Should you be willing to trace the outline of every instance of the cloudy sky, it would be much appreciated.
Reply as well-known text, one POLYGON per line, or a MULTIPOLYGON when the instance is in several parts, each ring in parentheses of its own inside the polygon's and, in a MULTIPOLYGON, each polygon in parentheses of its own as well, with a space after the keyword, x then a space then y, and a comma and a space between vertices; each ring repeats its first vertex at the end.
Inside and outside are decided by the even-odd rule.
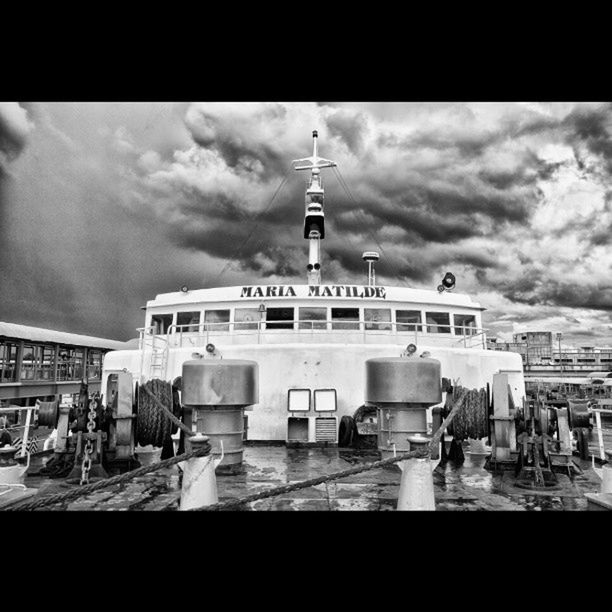
POLYGON ((492 335, 507 339, 513 332, 527 330, 563 331, 567 345, 612 345, 612 187, 612 105, 600 103, 245 103, 0 103, 0 320, 127 341, 145 321, 140 307, 157 294, 177 290, 183 283, 192 288, 238 284, 306 282, 307 242, 301 238, 306 174, 290 171, 290 160, 311 154, 311 131, 318 128, 320 154, 335 161, 349 189, 348 195, 332 170, 323 170, 328 228, 323 243, 323 281, 364 283, 363 249, 382 252, 376 275, 379 283, 434 289, 447 270, 457 275, 456 291, 470 294, 486 308, 484 323, 492 335))

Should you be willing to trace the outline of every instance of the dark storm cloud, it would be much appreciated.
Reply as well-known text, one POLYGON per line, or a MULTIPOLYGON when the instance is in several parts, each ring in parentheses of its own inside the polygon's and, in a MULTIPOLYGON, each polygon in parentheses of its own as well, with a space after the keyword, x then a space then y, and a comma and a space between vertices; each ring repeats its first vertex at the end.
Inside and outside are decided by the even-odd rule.
POLYGON ((584 143, 589 151, 601 159, 608 174, 612 174, 612 104, 594 107, 577 107, 563 120, 562 125, 567 131, 567 141, 573 144, 577 141, 584 143))
POLYGON ((402 229, 411 240, 416 239, 420 242, 443 242, 456 241, 470 237, 483 235, 485 230, 476 219, 474 215, 456 215, 452 217, 442 215, 432 210, 426 210, 413 207, 409 205, 382 203, 379 207, 368 208, 367 215, 359 213, 351 208, 337 216, 336 221, 338 228, 343 231, 363 232, 366 224, 370 223, 395 226, 402 229))
MULTIPOLYGON (((11 161, 19 155, 24 147, 26 142, 28 129, 27 118, 25 110, 15 103, 0 103, 0 153, 3 153, 6 160, 11 161)), ((2 157, 0 157, 0 166, 2 166, 2 157)))
MULTIPOLYGON (((364 225, 370 224, 369 232, 378 233, 378 227, 401 229, 410 240, 420 242, 455 242, 489 233, 492 223, 524 223, 528 220, 538 196, 537 190, 528 185, 534 180, 525 170, 524 163, 514 170, 485 168, 480 180, 473 176, 473 168, 464 165, 463 157, 439 160, 438 167, 427 171, 397 172, 390 178, 379 172, 376 150, 366 144, 367 120, 364 113, 323 107, 323 117, 330 136, 321 147, 323 155, 337 159, 339 152, 334 150, 334 140, 339 139, 354 154, 360 154, 359 162, 364 171, 349 177, 357 202, 345 194, 330 171, 324 179, 330 204, 328 208, 338 221, 338 228, 362 234, 368 233, 364 225), (360 194, 360 185, 367 185, 367 196, 360 194)), ((281 135, 289 111, 279 104, 256 104, 233 108, 216 105, 194 105, 187 113, 186 123, 195 142, 207 149, 217 151, 231 170, 238 174, 243 173, 245 166, 268 182, 288 169, 288 160, 308 155, 308 140, 300 147, 296 139, 281 135), (272 167, 272 174, 263 171, 272 167)), ((300 225, 303 212, 298 202, 304 196, 295 187, 297 177, 290 175, 284 198, 272 212, 254 212, 253 202, 245 198, 237 202, 235 195, 211 194, 178 205, 184 218, 206 217, 210 223, 204 234, 197 238, 182 217, 170 233, 178 245, 200 249, 214 256, 228 256, 225 242, 212 235, 219 230, 213 221, 223 219, 229 222, 262 223, 275 227, 275 239, 294 230, 293 225, 300 225)), ((463 134, 454 140, 442 133, 422 133, 410 138, 393 138, 390 134, 374 140, 374 147, 393 150, 411 149, 418 153, 418 148, 427 145, 444 150, 481 154, 501 137, 492 130, 490 133, 463 134)), ((236 258, 245 265, 256 250, 249 243, 236 258)), ((227 227, 228 240, 243 240, 244 232, 234 227, 227 227)), ((491 261, 486 257, 477 259, 481 265, 491 265, 491 261)), ((529 126, 521 125, 512 129, 527 131, 529 126)), ((398 158, 395 165, 398 170, 402 161, 398 158)), ((343 266, 348 260, 338 257, 343 266)), ((377 240, 384 240, 384 230, 377 240)))
POLYGON ((552 273, 547 270, 532 267, 524 270, 521 278, 506 280, 501 274, 496 283, 498 290, 508 299, 512 301, 532 305, 541 305, 591 309, 595 310, 612 311, 612 287, 591 284, 587 281, 577 284, 554 277, 552 273))
MULTIPOLYGON (((610 261, 593 262, 588 249, 609 243, 612 211, 592 206, 578 215, 568 214, 573 201, 564 199, 558 213, 545 211, 560 193, 552 189, 569 168, 589 179, 610 165, 610 107, 599 105, 546 106, 441 104, 228 104, 36 104, 8 109, 21 131, 6 140, 16 177, 4 190, 3 245, 12 252, 9 265, 0 268, 0 282, 12 288, 4 293, 3 318, 33 324, 45 317, 58 328, 126 340, 143 321, 138 307, 159 292, 174 291, 183 284, 194 287, 241 283, 261 277, 304 282, 308 243, 303 239, 304 191, 309 174, 290 171, 291 160, 312 154, 311 129, 319 129, 320 155, 335 160, 353 195, 347 195, 333 170, 323 170, 328 234, 322 244, 323 280, 364 279, 363 249, 380 251, 376 276, 383 281, 433 288, 447 269, 461 274, 462 290, 490 292, 501 302, 526 306, 516 320, 534 321, 550 315, 551 306, 611 311, 612 297, 601 281, 610 261), (575 263, 552 265, 550 237, 568 239, 575 263), (554 150, 547 158, 541 151, 549 142, 554 150), (563 275, 580 265, 571 281, 563 275), (284 176, 288 181, 271 200, 284 176), (562 143, 570 157, 556 151, 562 143), (45 278, 54 286, 45 291, 45 278)), ((503 321, 503 310, 492 311, 503 321)))
MULTIPOLYGON (((244 121, 244 116, 241 112, 236 116, 224 117, 223 112, 231 105, 213 104, 208 107, 204 105, 192 105, 186 115, 185 122, 195 143, 204 148, 218 151, 229 167, 260 174, 263 178, 275 175, 282 175, 288 170, 290 158, 274 138, 266 139, 250 138, 248 132, 249 124, 262 126, 271 125, 284 119, 286 115, 286 108, 280 104, 271 104, 247 105, 251 110, 248 117, 248 121, 244 121), (245 128, 241 133, 241 127, 245 128)), ((296 148, 295 157, 298 157, 296 148)))
POLYGON ((330 114, 326 119, 326 124, 331 135, 342 140, 353 154, 358 155, 363 152, 364 142, 364 135, 367 128, 367 121, 365 116, 361 113, 356 114, 343 109, 339 109, 330 114))

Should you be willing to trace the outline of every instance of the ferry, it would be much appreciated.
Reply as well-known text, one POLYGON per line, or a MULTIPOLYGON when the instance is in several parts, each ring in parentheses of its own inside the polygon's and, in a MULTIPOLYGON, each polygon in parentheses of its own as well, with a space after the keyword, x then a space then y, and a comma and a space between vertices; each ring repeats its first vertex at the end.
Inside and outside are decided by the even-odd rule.
MULTIPOLYGON (((312 156, 292 161, 293 170, 310 172, 305 195, 305 208, 302 238, 308 242, 308 256, 304 258, 306 284, 256 284, 193 289, 186 287, 174 292, 160 294, 146 304, 144 326, 139 329, 139 347, 105 354, 101 384, 104 397, 112 397, 113 374, 126 370, 140 383, 156 378, 176 382, 181 376, 184 362, 196 359, 246 359, 258 363, 259 403, 246 407, 244 441, 298 443, 309 445, 338 445, 341 422, 352 419, 365 402, 365 362, 371 358, 408 356, 437 358, 441 365, 441 375, 456 384, 477 389, 492 385, 494 374, 507 371, 514 403, 519 406, 525 395, 521 354, 487 349, 486 332, 482 325, 483 307, 468 295, 454 291, 455 277, 448 272, 439 286, 429 289, 377 284, 375 266, 380 254, 372 250, 359 254, 367 265, 367 281, 360 285, 326 280, 321 248, 326 236, 322 171, 337 164, 318 155, 318 133, 314 130, 312 156)), ((428 408, 429 422, 433 407, 428 408)))

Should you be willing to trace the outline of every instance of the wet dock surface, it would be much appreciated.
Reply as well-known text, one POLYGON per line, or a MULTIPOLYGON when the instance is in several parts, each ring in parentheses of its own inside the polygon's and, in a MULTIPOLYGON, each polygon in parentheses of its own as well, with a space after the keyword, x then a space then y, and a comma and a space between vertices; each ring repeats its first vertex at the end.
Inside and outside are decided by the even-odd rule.
MULTIPOLYGON (((574 461, 583 471, 572 477, 556 472, 557 486, 536 491, 517 486, 513 470, 497 473, 485 469, 486 455, 470 455, 466 446, 464 463, 460 465, 450 462, 436 467, 433 473, 436 511, 469 511, 473 510, 508 511, 569 511, 593 509, 584 494, 600 492, 601 481, 588 462, 574 456, 574 461)), ((231 500, 279 486, 341 471, 361 463, 375 461, 380 458, 376 450, 358 450, 331 448, 290 448, 279 446, 245 446, 242 471, 234 475, 217 475, 219 502, 231 500)), ((246 504, 243 510, 312 511, 394 511, 397 505, 401 472, 395 465, 364 472, 327 483, 246 504)), ((45 509, 53 511, 177 511, 180 494, 180 471, 176 465, 90 494, 66 503, 57 503, 45 509)), ((78 485, 34 475, 25 477, 25 484, 34 494, 27 500, 35 500, 46 495, 64 492, 78 485)), ((30 468, 33 473, 42 465, 42 458, 37 457, 30 468)), ((0 508, 4 501, 0 496, 0 508)))

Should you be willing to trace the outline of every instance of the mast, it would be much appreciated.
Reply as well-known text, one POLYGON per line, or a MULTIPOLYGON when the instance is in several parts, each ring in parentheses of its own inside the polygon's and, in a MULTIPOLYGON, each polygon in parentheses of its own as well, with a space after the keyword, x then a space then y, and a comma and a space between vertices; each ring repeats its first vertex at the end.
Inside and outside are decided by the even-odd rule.
POLYGON ((337 165, 334 161, 318 157, 318 150, 317 145, 318 133, 315 129, 312 133, 313 139, 313 153, 311 157, 293 160, 292 164, 295 170, 311 170, 311 177, 306 191, 305 204, 304 238, 309 240, 309 257, 307 267, 307 277, 309 286, 321 284, 320 242, 325 236, 323 203, 324 201, 324 190, 322 184, 320 172, 322 168, 333 167, 337 165), (298 166, 295 164, 304 164, 298 166))

